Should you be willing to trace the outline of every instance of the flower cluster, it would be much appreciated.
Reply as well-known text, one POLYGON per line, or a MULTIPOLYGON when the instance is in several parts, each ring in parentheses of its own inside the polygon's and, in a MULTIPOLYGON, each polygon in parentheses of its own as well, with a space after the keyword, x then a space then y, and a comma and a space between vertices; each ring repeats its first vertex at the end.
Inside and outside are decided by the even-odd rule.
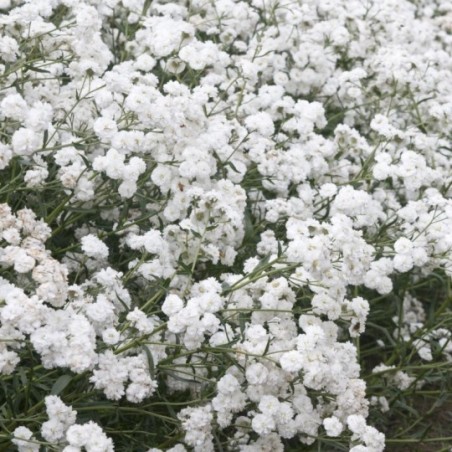
MULTIPOLYGON (((450 137, 452 130, 452 89, 449 81, 452 64, 451 7, 444 1, 385 0, 365 3, 358 0, 242 0, 98 0, 0 1, 0 378, 23 378, 27 371, 70 377, 81 393, 57 392, 40 383, 41 398, 34 407, 19 403, 33 414, 45 404, 47 419, 38 430, 35 423, 12 426, 10 440, 22 452, 39 450, 40 443, 65 452, 114 450, 114 441, 104 433, 102 422, 123 422, 122 410, 152 419, 145 429, 165 432, 146 436, 137 448, 119 431, 116 448, 182 451, 238 450, 243 452, 282 451, 291 443, 303 449, 319 441, 340 441, 354 452, 381 452, 385 446, 385 435, 373 427, 369 412, 375 405, 388 412, 390 403, 382 393, 370 394, 363 378, 360 339, 366 333, 375 305, 384 300, 399 302, 388 337, 375 342, 384 350, 386 339, 410 346, 421 361, 452 360, 452 335, 446 325, 429 328, 425 305, 409 289, 433 278, 449 281, 452 276, 452 219, 450 137), (86 407, 101 401, 116 410, 110 419, 86 415, 86 407)), ((423 383, 392 364, 373 365, 372 377, 403 390, 423 383)))
MULTIPOLYGON (((41 435, 47 441, 56 445, 61 450, 65 452, 78 452, 82 450, 89 452, 114 452, 113 441, 108 438, 97 424, 91 421, 82 425, 76 424, 76 412, 64 404, 58 396, 47 396, 45 399, 46 412, 49 420, 43 423, 41 429, 41 435)), ((18 448, 19 452, 38 452, 40 449, 39 442, 32 436, 32 432, 27 427, 18 427, 13 433, 13 442, 18 448)))

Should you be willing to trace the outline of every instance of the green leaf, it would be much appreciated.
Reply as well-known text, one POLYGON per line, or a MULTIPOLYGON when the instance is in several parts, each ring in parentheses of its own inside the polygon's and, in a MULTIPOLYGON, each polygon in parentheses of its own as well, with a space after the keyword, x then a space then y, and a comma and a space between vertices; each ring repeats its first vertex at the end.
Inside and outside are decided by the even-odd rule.
POLYGON ((278 258, 282 256, 283 254, 281 243, 278 239, 277 245, 278 247, 278 252, 277 254, 278 258))
POLYGON ((231 286, 230 284, 225 281, 221 284, 222 291, 227 291, 231 286))
POLYGON ((25 69, 28 70, 40 73, 50 73, 50 71, 40 68, 36 67, 26 64, 25 65, 25 69))
POLYGON ((55 382, 52 387, 51 392, 52 395, 59 395, 68 385, 71 381, 73 376, 69 375, 65 374, 65 375, 60 376, 55 382))
POLYGON ((146 0, 144 4, 142 12, 142 16, 146 16, 149 9, 151 5, 152 1, 150 0, 146 0))
POLYGON ((44 149, 47 143, 48 137, 49 133, 48 135, 48 130, 45 130, 43 136, 43 144, 42 146, 44 149))
POLYGON ((245 233, 244 242, 254 242, 256 239, 256 234, 252 220, 251 212, 250 212, 249 208, 246 208, 244 213, 245 229, 245 233))
POLYGON ((230 168, 231 167, 232 170, 237 173, 240 173, 235 166, 231 161, 228 161, 227 164, 230 168))
POLYGON ((264 269, 269 264, 271 256, 272 256, 271 253, 269 253, 261 259, 254 269, 253 268, 252 274, 256 274, 264 269))
POLYGON ((151 376, 152 380, 155 380, 155 370, 154 361, 152 355, 152 354, 149 349, 146 345, 143 345, 143 348, 147 356, 148 363, 150 376, 151 376))

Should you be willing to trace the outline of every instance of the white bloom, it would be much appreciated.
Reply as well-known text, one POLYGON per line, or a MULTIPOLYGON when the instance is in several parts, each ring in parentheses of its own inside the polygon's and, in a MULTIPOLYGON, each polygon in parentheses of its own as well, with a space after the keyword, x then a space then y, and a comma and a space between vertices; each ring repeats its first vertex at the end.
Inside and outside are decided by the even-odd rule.
POLYGON ((354 433, 361 436, 365 432, 366 428, 366 423, 365 418, 361 415, 351 415, 347 417, 347 424, 349 429, 354 433))
POLYGON ((5 169, 8 165, 13 156, 13 153, 11 149, 2 143, 0 143, 0 170, 1 170, 5 169))
POLYGON ((184 304, 183 301, 178 295, 174 294, 169 294, 166 298, 163 304, 162 305, 162 311, 169 317, 175 314, 181 310, 182 309, 184 304))
POLYGON ((42 425, 41 430, 42 435, 48 442, 58 442, 64 438, 66 430, 76 422, 76 412, 64 404, 58 396, 48 396, 45 398, 46 410, 49 420, 42 425))
POLYGON ((363 445, 358 445, 353 447, 348 451, 351 452, 372 452, 369 448, 363 445))
POLYGON ((339 420, 339 419, 333 416, 333 417, 326 418, 323 420, 323 424, 325 428, 327 435, 331 437, 335 437, 339 436, 342 432, 344 427, 340 421, 339 420))
POLYGON ((66 439, 70 446, 79 447, 84 447, 87 452, 113 452, 114 449, 112 440, 108 438, 102 430, 96 423, 89 421, 88 423, 81 425, 76 424, 70 427, 69 428, 66 434, 66 439))
POLYGON ((108 248, 101 240, 92 234, 89 234, 81 238, 82 250, 87 256, 92 257, 98 259, 103 259, 107 258, 109 253, 108 248))
POLYGON ((399 254, 411 254, 414 246, 412 242, 408 239, 404 237, 400 237, 394 244, 394 250, 399 254))
POLYGON ((43 423, 41 427, 41 434, 46 441, 53 442, 57 442, 64 437, 64 429, 63 424, 59 422, 55 419, 51 419, 43 423))
POLYGON ((96 157, 93 163, 93 169, 97 171, 105 171, 108 177, 112 179, 122 179, 124 173, 125 163, 124 165, 125 156, 119 153, 115 149, 111 148, 104 157, 96 157))
POLYGON ((148 317, 144 312, 137 308, 133 309, 135 310, 129 312, 126 318, 136 328, 143 334, 150 334, 154 330, 155 326, 155 321, 152 317, 148 317))
POLYGON ((19 53, 19 46, 16 40, 8 36, 0 37, 0 55, 3 60, 9 62, 13 62, 17 60, 17 56, 19 53))
POLYGON ((24 180, 26 184, 29 188, 35 187, 41 185, 49 175, 49 173, 47 169, 42 167, 35 167, 34 169, 30 170, 27 171, 24 177, 24 180))
POLYGON ((5 116, 11 118, 18 121, 23 121, 26 116, 28 108, 27 104, 23 97, 19 93, 7 95, 0 103, 1 113, 5 116))
POLYGON ((166 166, 162 165, 158 165, 153 171, 151 175, 151 180, 165 192, 170 186, 172 178, 172 172, 170 168, 166 166))
POLYGON ((266 367, 260 363, 254 363, 247 367, 246 372, 246 378, 249 383, 258 385, 266 383, 268 376, 268 371, 266 367))
POLYGON ((50 127, 53 115, 53 110, 52 106, 48 103, 42 102, 35 102, 30 110, 26 112, 25 126, 37 132, 42 132, 46 130, 50 127))
POLYGON ((13 433, 13 437, 12 442, 14 444, 18 447, 19 452, 38 452, 40 448, 39 444, 33 443, 34 439, 32 431, 25 427, 21 426, 15 429, 13 433))
POLYGON ((117 133, 118 129, 116 122, 114 120, 104 117, 100 117, 94 122, 93 127, 95 133, 101 140, 110 139, 117 133))
POLYGON ((15 248, 10 250, 13 252, 12 256, 14 264, 14 269, 19 273, 27 273, 31 271, 35 267, 36 263, 35 259, 28 255, 26 251, 20 248, 15 248))
POLYGON ((217 390, 221 393, 225 394, 232 393, 236 391, 240 388, 240 385, 236 378, 233 375, 227 374, 220 379, 217 384, 217 390))
POLYGON ((280 361, 281 367, 285 370, 289 372, 299 372, 303 367, 303 356, 297 351, 293 350, 285 353, 281 356, 280 361))
POLYGON ((424 248, 420 247, 415 247, 417 248, 414 248, 411 254, 411 256, 413 260, 413 264, 417 266, 422 266, 426 264, 428 262, 429 258, 427 252, 424 248))
POLYGON ((275 422, 272 417, 266 414, 257 414, 252 421, 252 427, 254 431, 260 435, 267 435, 273 431, 276 427, 275 422))
POLYGON ((398 254, 394 257, 393 262, 394 268, 398 271, 403 273, 408 271, 412 269, 414 264, 413 259, 410 255, 402 254, 398 254))
POLYGON ((41 144, 41 140, 38 134, 34 130, 26 128, 21 128, 14 133, 12 139, 12 147, 15 154, 22 156, 28 156, 30 155, 39 148, 41 144))
POLYGON ((274 132, 274 125, 270 115, 267 113, 262 112, 254 115, 248 116, 245 121, 245 124, 249 131, 252 132, 256 131, 263 136, 267 137, 271 136, 274 132))
MULTIPOLYGON (((186 64, 182 59, 178 58, 170 58, 165 62, 164 63, 161 59, 161 64, 165 71, 171 74, 176 74, 176 75, 181 73, 185 70, 186 66, 186 64)), ((191 59, 192 67, 202 67, 202 63, 198 62, 195 62, 195 60, 191 59)))
POLYGON ((389 122, 388 118, 385 115, 377 114, 371 122, 370 127, 385 138, 390 139, 396 135, 397 131, 389 122))
POLYGON ((76 20, 77 24, 77 30, 80 35, 85 37, 89 39, 94 33, 100 29, 102 22, 100 18, 96 8, 82 3, 77 8, 76 20))
POLYGON ((95 302, 91 303, 87 306, 85 311, 86 315, 91 321, 96 322, 100 324, 108 324, 112 322, 115 317, 114 314, 114 307, 113 303, 108 300, 103 294, 99 294, 95 302))
POLYGON ((6 349, 0 352, 0 374, 7 375, 12 374, 20 360, 20 359, 17 353, 13 351, 8 351, 6 349))
POLYGON ((142 55, 139 55, 134 64, 137 69, 148 72, 149 71, 150 71, 154 68, 156 64, 156 60, 149 55, 145 54, 140 54, 142 55))
POLYGON ((272 415, 276 415, 278 412, 280 408, 281 404, 277 398, 271 395, 264 395, 261 399, 258 406, 260 411, 265 414, 272 415))
POLYGON ((108 345, 114 345, 118 343, 120 339, 120 334, 116 329, 111 327, 106 329, 102 332, 102 338, 104 342, 108 345))
POLYGON ((118 188, 118 192, 122 198, 130 198, 134 195, 137 190, 137 186, 135 181, 133 180, 124 180, 120 185, 118 188))
POLYGON ((324 197, 331 197, 335 195, 337 193, 338 189, 336 185, 331 183, 324 183, 320 188, 319 193, 324 197))

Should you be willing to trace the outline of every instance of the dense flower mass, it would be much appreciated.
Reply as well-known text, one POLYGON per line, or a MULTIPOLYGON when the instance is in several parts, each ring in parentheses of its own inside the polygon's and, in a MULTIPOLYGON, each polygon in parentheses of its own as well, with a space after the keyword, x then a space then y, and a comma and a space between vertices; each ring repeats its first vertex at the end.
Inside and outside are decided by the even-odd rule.
POLYGON ((20 451, 107 452, 115 450, 155 451, 226 451, 341 450, 379 452, 385 448, 384 417, 398 402, 398 394, 430 384, 435 378, 415 371, 425 363, 452 364, 452 321, 447 301, 452 273, 452 4, 441 0, 176 0, 0 0, 0 382, 9 390, 0 415, 6 434, 0 436, 0 448, 16 447, 20 451), (432 323, 432 313, 445 319, 432 323))

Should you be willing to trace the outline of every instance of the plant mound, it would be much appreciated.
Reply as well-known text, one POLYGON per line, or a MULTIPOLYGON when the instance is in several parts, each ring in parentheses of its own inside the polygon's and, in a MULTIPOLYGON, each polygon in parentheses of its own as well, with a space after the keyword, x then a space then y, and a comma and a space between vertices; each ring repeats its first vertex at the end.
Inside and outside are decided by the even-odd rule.
POLYGON ((0 417, 2 450, 85 452, 229 451, 260 452, 323 450, 327 451, 380 452, 389 444, 402 445, 427 441, 446 448, 452 439, 442 432, 439 414, 452 390, 452 316, 451 312, 452 240, 452 7, 449 1, 267 0, 0 0, 0 417))

